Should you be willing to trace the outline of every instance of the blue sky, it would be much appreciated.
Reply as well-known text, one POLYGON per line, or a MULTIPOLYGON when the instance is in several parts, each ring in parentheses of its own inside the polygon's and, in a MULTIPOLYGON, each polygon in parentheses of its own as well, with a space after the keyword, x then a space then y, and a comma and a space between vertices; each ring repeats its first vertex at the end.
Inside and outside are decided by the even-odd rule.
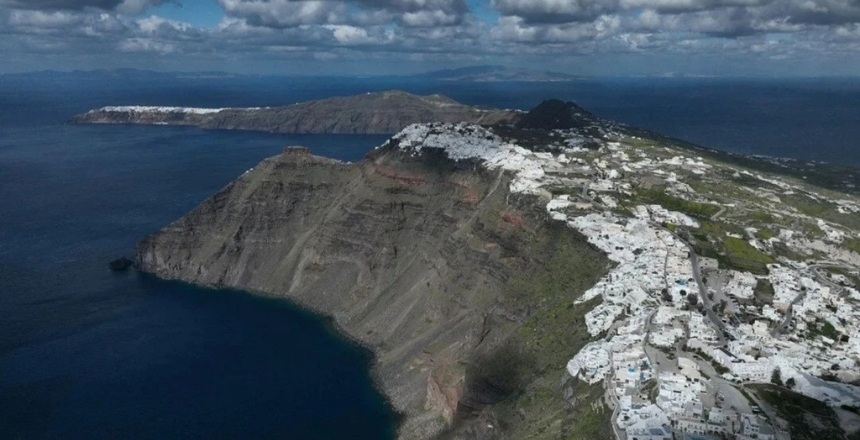
POLYGON ((128 67, 161 70, 216 70, 247 73, 314 74, 395 74, 485 64, 497 64, 594 76, 860 76, 860 1, 856 0, 0 0, 0 73, 50 69, 66 70, 128 67))
POLYGON ((213 0, 188 0, 181 2, 166 3, 154 7, 146 13, 157 15, 165 18, 189 23, 197 27, 204 28, 211 28, 217 25, 221 21, 224 16, 224 10, 213 0))

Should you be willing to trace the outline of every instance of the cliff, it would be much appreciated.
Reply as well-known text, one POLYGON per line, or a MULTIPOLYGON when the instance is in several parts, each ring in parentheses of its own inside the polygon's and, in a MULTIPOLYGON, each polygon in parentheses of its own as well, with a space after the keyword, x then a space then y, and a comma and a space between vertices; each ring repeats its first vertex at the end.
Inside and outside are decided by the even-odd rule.
MULTIPOLYGON (((491 169, 434 148, 408 149, 396 138, 358 164, 348 164, 311 155, 304 148, 288 148, 280 155, 266 159, 183 217, 138 244, 136 266, 157 276, 211 286, 227 286, 289 299, 331 317, 344 333, 372 349, 376 355, 374 371, 381 388, 404 418, 399 438, 604 438, 610 434, 609 413, 601 405, 603 389, 575 381, 563 370, 568 359, 589 340, 582 317, 595 303, 573 305, 573 301, 609 269, 609 261, 572 229, 549 220, 544 201, 537 195, 511 192, 516 177, 504 168, 491 169)), ((458 136, 456 125, 438 129, 440 135, 458 136)))
POLYGON ((139 106, 105 107, 77 115, 70 119, 70 123, 178 125, 195 126, 213 129, 229 129, 289 133, 376 134, 394 134, 412 123, 446 122, 465 122, 491 125, 498 123, 514 121, 521 115, 519 111, 487 109, 465 105, 440 95, 419 96, 399 91, 388 91, 344 97, 339 97, 300 103, 281 107, 206 109, 174 107, 143 107, 139 106))
MULTIPOLYGON (((684 327, 720 351, 720 335, 739 335, 753 327, 724 325, 718 306, 707 307, 702 270, 754 271, 766 276, 776 260, 788 267, 807 267, 823 254, 851 275, 860 262, 857 197, 808 184, 826 182, 834 167, 803 163, 801 178, 793 177, 793 164, 721 153, 600 119, 571 103, 549 100, 511 124, 489 125, 438 123, 410 125, 355 165, 314 156, 305 148, 293 147, 259 164, 180 219, 138 244, 136 266, 159 276, 212 286, 227 286, 289 299, 332 317, 342 332, 375 352, 374 372, 380 387, 404 418, 398 437, 405 439, 612 439, 611 407, 627 435, 670 427, 670 409, 714 398, 717 388, 677 394, 671 388, 680 363, 651 361, 657 331, 662 342, 684 327), (619 391, 611 355, 634 356, 615 372, 639 373, 619 391), (639 410, 663 425, 644 427, 629 416, 639 410), (688 316, 689 322, 650 319, 666 311, 688 316), (700 267, 696 253, 713 257, 710 269, 700 267)), ((827 355, 800 345, 787 357, 768 347, 787 371, 831 372, 834 352, 852 366, 853 347, 830 338, 827 355)), ((703 361, 679 384, 698 382, 714 366, 703 361)), ((672 338, 673 356, 696 359, 672 338)), ((773 337, 770 347, 786 347, 777 327, 773 337)), ((854 391, 847 392, 835 402, 856 402, 854 391)), ((860 300, 839 306, 860 311, 860 300)), ((808 314, 813 323, 832 315, 808 314)), ((801 386, 802 392, 820 397, 816 389, 801 386)))

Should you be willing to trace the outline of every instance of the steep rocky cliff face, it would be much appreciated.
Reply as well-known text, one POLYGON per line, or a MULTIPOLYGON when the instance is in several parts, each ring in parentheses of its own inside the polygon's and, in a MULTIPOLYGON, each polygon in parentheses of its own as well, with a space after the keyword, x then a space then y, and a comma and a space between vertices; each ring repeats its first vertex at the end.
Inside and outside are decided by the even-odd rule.
POLYGON ((184 125, 215 129, 231 129, 287 133, 378 134, 394 134, 412 123, 441 122, 463 122, 489 124, 514 121, 521 116, 521 112, 508 110, 485 109, 462 104, 441 95, 419 96, 400 91, 388 91, 344 97, 339 97, 300 103, 281 107, 206 109, 164 107, 106 107, 73 116, 71 123, 144 124, 184 125))
POLYGON ((227 286, 290 299, 332 317, 345 334, 371 348, 376 354, 374 369, 379 385, 403 417, 399 438, 605 438, 611 435, 609 412, 601 408, 602 390, 571 380, 564 370, 567 359, 589 339, 581 318, 593 303, 574 305, 574 300, 609 269, 609 261, 572 229, 550 221, 539 197, 509 193, 510 176, 467 161, 454 162, 432 150, 410 155, 389 144, 356 165, 313 156, 301 148, 292 148, 259 164, 183 217, 139 243, 135 260, 139 268, 162 277, 211 286, 227 286))

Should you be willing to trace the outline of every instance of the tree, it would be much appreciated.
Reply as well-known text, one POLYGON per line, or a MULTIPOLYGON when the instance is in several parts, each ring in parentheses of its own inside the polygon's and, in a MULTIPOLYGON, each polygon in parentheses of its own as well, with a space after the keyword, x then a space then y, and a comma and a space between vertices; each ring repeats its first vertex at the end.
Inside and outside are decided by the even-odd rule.
POLYGON ((666 302, 670 302, 672 301, 672 297, 668 290, 669 289, 664 288, 661 292, 662 299, 666 302))
POLYGON ((784 385, 781 378, 781 373, 779 368, 775 368, 772 373, 771 380, 772 383, 778 386, 782 386, 784 385))
POLYGON ((790 389, 794 389, 796 385, 796 381, 795 381, 794 377, 789 377, 785 382, 785 386, 790 389))
POLYGON ((691 293, 687 295, 687 299, 691 306, 695 306, 698 302, 698 298, 696 294, 692 293, 691 293))

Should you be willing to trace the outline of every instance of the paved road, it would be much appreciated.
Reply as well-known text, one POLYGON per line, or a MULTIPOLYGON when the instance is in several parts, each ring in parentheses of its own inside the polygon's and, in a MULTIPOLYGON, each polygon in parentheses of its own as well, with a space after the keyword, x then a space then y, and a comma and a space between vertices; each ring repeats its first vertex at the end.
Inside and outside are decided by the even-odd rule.
POLYGON ((712 308, 712 304, 707 295, 707 289, 703 282, 697 256, 691 246, 685 242, 689 251, 690 261, 692 265, 694 278, 696 281, 699 289, 700 299, 704 305, 704 309, 708 317, 717 328, 717 335, 720 345, 725 345, 726 341, 724 336, 725 328, 724 323, 716 315, 712 308))
POLYGON ((742 384, 741 386, 745 389, 747 393, 757 404, 773 430, 777 440, 790 440, 790 436, 783 432, 777 429, 777 417, 772 407, 767 403, 762 401, 757 394, 742 384))
MULTIPOLYGON (((771 336, 775 337, 785 331, 790 324, 793 317, 793 306, 804 299, 806 295, 806 291, 803 291, 793 299, 786 310, 785 317, 781 323, 771 331, 771 336)), ((806 275, 818 280, 834 289, 834 294, 835 294, 842 290, 843 287, 831 281, 825 276, 819 273, 817 269, 827 266, 831 266, 833 265, 819 264, 814 264, 809 266, 806 275)))
POLYGON ((796 297, 792 301, 787 308, 785 313, 785 317, 781 323, 771 331, 771 336, 776 337, 780 334, 784 332, 790 324, 793 317, 793 306, 802 300, 806 296, 806 292, 804 291, 796 297))
MULTIPOLYGON (((713 311, 711 302, 707 295, 707 291, 702 278, 697 256, 692 246, 672 231, 663 228, 670 233, 687 247, 689 255, 689 259, 693 270, 693 275, 698 287, 700 300, 704 306, 707 316, 717 328, 717 335, 720 345, 723 346, 727 343, 724 335, 725 329, 724 323, 716 315, 713 311)), ((662 226, 652 222, 653 226, 661 228, 662 226)))

